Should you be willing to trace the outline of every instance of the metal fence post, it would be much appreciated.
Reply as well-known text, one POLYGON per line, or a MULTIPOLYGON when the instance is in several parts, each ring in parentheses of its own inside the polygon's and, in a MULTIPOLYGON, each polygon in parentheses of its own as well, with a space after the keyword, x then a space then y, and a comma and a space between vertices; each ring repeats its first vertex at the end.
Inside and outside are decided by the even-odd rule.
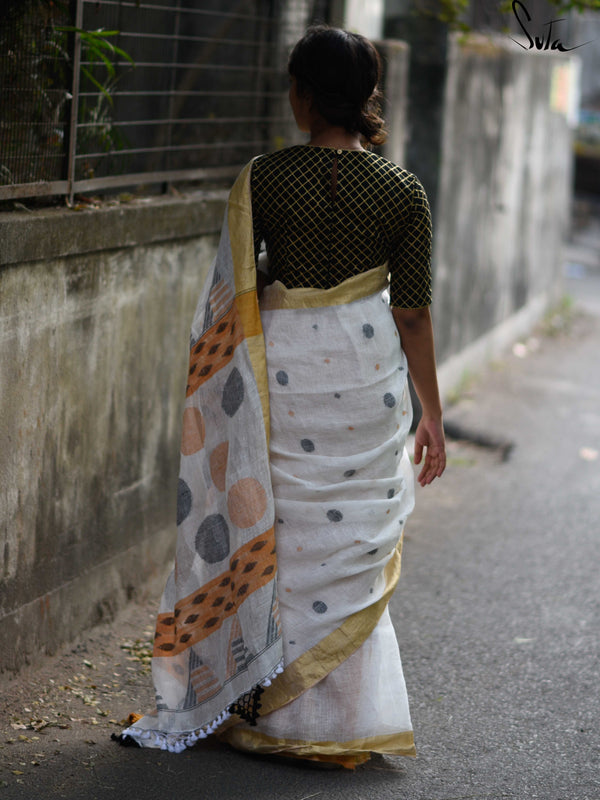
MULTIPOLYGON (((181 10, 181 1, 177 0, 175 12, 173 42, 172 67, 170 73, 169 87, 170 91, 168 116, 169 120, 173 120, 175 113, 175 97, 174 93, 176 88, 176 67, 178 59, 181 10)), ((171 166, 171 157, 170 148, 172 144, 173 123, 169 122, 167 130, 166 144, 169 149, 166 149, 163 164, 163 169, 168 170, 171 166)), ((172 181, 168 181, 163 184, 163 193, 168 193, 172 185, 172 181)))
MULTIPOLYGON (((75 159, 77 148, 77 132, 79 99, 81 48, 81 39, 80 34, 76 32, 74 36, 72 94, 70 114, 67 181, 68 185, 68 203, 73 205, 74 197, 75 167, 75 159)), ((74 24, 77 29, 81 29, 83 22, 83 0, 75 0, 75 20, 74 24)))

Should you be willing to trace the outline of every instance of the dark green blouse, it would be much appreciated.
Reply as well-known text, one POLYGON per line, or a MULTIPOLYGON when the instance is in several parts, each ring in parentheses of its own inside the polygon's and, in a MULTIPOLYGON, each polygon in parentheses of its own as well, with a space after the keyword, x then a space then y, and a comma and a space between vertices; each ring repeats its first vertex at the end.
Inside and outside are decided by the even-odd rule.
POLYGON ((371 151, 339 149, 301 145, 257 157, 253 163, 251 180, 255 251, 257 261, 261 243, 265 241, 269 262, 269 280, 279 280, 288 288, 302 287, 329 288, 356 274, 361 273, 387 262, 391 277, 391 304, 398 307, 417 308, 431 304, 431 216, 425 191, 416 176, 371 151))

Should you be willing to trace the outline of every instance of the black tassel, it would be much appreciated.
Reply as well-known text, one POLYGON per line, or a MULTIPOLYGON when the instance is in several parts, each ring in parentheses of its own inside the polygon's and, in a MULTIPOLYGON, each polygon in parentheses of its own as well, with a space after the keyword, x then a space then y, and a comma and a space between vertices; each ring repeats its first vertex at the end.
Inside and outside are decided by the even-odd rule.
POLYGON ((260 716, 259 711, 262 705, 259 701, 260 696, 264 693, 264 688, 257 684, 251 691, 241 696, 238 701, 230 705, 228 708, 229 713, 238 715, 251 726, 256 726, 256 719, 260 716))
POLYGON ((116 741, 120 745, 124 747, 135 747, 140 748, 141 746, 136 739, 128 735, 124 734, 118 734, 113 733, 111 736, 111 740, 116 741))

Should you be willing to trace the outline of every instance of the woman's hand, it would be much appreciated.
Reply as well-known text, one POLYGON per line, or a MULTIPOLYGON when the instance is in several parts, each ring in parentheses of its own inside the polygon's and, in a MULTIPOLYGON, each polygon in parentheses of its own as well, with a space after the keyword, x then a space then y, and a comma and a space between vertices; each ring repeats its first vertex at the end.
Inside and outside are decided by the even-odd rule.
POLYGON ((431 483, 436 477, 440 477, 444 471, 446 464, 445 441, 443 426, 441 418, 428 418, 423 416, 418 424, 415 435, 414 461, 418 466, 421 462, 424 447, 425 449, 425 460, 418 478, 419 485, 424 486, 431 483))

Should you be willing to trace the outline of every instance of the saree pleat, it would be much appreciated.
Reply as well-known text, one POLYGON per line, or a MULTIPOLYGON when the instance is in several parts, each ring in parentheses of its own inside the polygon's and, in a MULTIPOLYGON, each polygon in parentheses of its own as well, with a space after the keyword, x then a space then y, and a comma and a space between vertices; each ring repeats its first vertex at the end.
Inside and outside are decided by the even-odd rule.
MULTIPOLYGON (((228 729, 224 736, 233 746, 270 753, 278 752, 306 757, 363 754, 374 750, 413 756, 414 748, 408 703, 396 638, 386 605, 398 577, 402 528, 413 506, 413 478, 404 443, 412 421, 406 364, 386 296, 382 291, 342 304, 306 308, 309 293, 275 286, 266 288, 261 313, 266 345, 267 370, 270 389, 270 456, 278 561, 278 582, 285 671, 265 692, 261 716, 254 727, 241 724, 228 729), (295 293, 301 308, 293 308, 295 293)), ((327 293, 321 291, 321 302, 328 302, 327 293)))

